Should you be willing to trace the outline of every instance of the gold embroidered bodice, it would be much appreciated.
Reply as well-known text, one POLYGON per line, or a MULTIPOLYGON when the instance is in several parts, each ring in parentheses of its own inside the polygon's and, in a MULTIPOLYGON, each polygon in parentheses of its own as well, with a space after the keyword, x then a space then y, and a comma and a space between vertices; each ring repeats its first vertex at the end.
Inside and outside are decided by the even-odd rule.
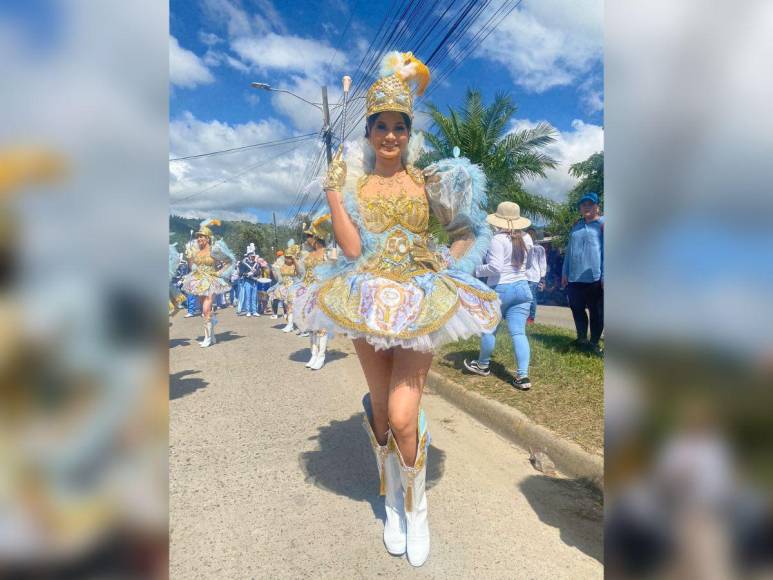
POLYGON ((201 273, 216 275, 215 269, 216 263, 215 259, 211 254, 210 249, 206 249, 193 254, 192 261, 196 268, 201 273))
POLYGON ((294 283, 294 279, 297 275, 297 270, 295 265, 288 265, 284 264, 280 266, 279 270, 282 277, 282 284, 288 286, 294 283))
POLYGON ((309 285, 316 281, 316 277, 314 273, 314 268, 324 262, 325 262, 325 255, 324 250, 320 256, 314 256, 314 253, 309 253, 304 259, 304 264, 305 272, 303 280, 304 284, 309 285))
MULTIPOLYGON (((380 239, 378 248, 361 269, 379 276, 398 281, 403 281, 430 271, 441 271, 444 266, 440 257, 429 249, 428 244, 429 203, 425 196, 411 195, 402 187, 397 193, 388 193, 380 195, 363 195, 363 188, 371 176, 366 175, 358 182, 357 197, 359 208, 365 227, 380 239)), ((410 168, 407 172, 417 185, 424 185, 417 170, 410 168)))
MULTIPOLYGON (((357 194, 361 214, 366 227, 370 231, 377 234, 382 233, 395 226, 401 226, 416 234, 423 234, 427 232, 429 217, 429 205, 425 195, 410 195, 402 187, 395 193, 367 196, 363 195, 363 188, 372 176, 366 175, 359 180, 357 194)), ((410 167, 405 171, 417 185, 423 186, 423 180, 419 171, 414 168, 410 167)))

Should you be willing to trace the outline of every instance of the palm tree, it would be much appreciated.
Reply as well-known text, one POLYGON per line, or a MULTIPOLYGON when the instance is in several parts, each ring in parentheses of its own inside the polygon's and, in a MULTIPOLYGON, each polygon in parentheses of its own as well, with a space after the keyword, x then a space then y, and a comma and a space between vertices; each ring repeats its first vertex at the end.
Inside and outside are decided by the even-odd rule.
POLYGON ((464 156, 483 167, 489 181, 489 211, 493 211, 501 201, 513 201, 519 204, 523 214, 550 219, 555 211, 555 204, 542 196, 526 192, 522 187, 523 179, 545 177, 545 170, 556 167, 556 160, 543 151, 545 147, 555 141, 556 130, 549 123, 540 123, 533 128, 507 133, 508 122, 517 109, 510 96, 504 93, 497 94, 489 106, 484 105, 479 91, 468 89, 465 104, 460 114, 449 107, 449 115, 445 115, 433 104, 427 104, 433 123, 433 131, 423 133, 432 150, 424 152, 416 164, 422 168, 439 159, 452 156, 454 147, 458 146, 464 156))

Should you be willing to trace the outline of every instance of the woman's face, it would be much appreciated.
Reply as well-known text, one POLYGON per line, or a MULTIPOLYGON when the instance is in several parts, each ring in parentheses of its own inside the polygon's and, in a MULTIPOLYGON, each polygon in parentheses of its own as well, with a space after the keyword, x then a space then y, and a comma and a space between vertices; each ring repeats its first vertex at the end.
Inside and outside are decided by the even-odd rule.
POLYGON ((391 111, 387 111, 380 114, 370 129, 368 139, 371 146, 375 152, 377 157, 387 160, 392 160, 396 158, 400 158, 402 153, 408 145, 409 135, 409 131, 402 114, 391 111))
POLYGON ((209 241, 207 237, 203 235, 199 235, 196 239, 198 245, 200 249, 204 249, 208 244, 209 241))
POLYGON ((284 259, 285 265, 289 266, 293 265, 294 261, 291 257, 287 256, 286 255, 284 259))

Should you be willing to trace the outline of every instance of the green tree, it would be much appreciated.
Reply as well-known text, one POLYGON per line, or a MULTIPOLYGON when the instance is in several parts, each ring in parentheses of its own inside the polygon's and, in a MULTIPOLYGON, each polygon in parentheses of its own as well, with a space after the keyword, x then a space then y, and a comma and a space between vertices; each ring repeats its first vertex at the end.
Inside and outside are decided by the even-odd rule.
POLYGON ((556 237, 555 245, 562 248, 566 245, 571 228, 579 218, 577 204, 581 197, 587 193, 594 192, 598 194, 601 207, 603 211, 604 197, 604 151, 595 153, 585 160, 571 165, 569 169, 569 174, 579 179, 578 183, 567 195, 567 199, 557 210, 550 223, 549 229, 551 234, 556 237))
POLYGON ((554 203, 540 195, 529 193, 523 189, 523 180, 530 178, 545 177, 545 170, 556 167, 556 161, 545 152, 545 147, 554 142, 556 133, 555 129, 547 123, 541 123, 533 128, 508 132, 508 125, 517 108, 509 95, 502 93, 496 95, 493 102, 487 106, 483 103, 480 92, 468 88, 464 105, 460 113, 449 107, 449 114, 445 115, 433 104, 428 105, 433 124, 432 131, 423 133, 432 150, 425 151, 416 164, 422 168, 437 160, 453 156, 453 147, 459 147, 463 156, 482 166, 489 180, 488 211, 493 211, 501 201, 512 201, 518 203, 523 213, 533 217, 552 218, 556 208, 554 203))

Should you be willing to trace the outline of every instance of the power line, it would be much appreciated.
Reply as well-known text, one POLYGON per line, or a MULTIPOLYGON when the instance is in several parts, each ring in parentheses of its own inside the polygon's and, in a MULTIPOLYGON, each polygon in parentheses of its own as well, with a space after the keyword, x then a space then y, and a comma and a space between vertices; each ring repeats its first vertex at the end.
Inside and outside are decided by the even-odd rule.
POLYGON ((169 159, 169 162, 193 159, 228 153, 250 149, 266 147, 280 145, 305 140, 318 135, 318 131, 304 135, 300 135, 278 140, 271 141, 238 147, 222 150, 199 154, 169 159))
POLYGON ((172 203, 175 203, 187 200, 195 196, 212 190, 249 172, 274 160, 283 155, 289 154, 298 148, 303 143, 299 143, 286 150, 281 151, 275 155, 267 159, 261 160, 249 166, 243 170, 233 175, 207 187, 184 197, 172 200, 172 203))

